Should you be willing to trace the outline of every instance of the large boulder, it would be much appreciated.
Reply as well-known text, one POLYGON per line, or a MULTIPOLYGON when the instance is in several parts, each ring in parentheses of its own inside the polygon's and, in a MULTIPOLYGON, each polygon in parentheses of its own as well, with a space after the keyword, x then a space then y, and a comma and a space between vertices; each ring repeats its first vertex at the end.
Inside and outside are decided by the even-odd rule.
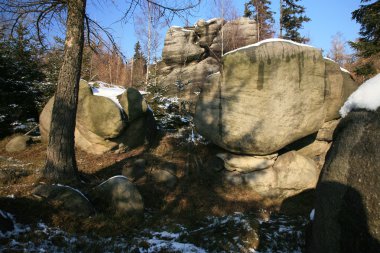
POLYGON ((91 194, 91 199, 97 208, 99 208, 101 211, 123 216, 124 215, 143 215, 144 205, 141 195, 135 186, 124 176, 114 176, 94 188, 91 194))
POLYGON ((197 36, 193 30, 172 26, 166 34, 162 55, 163 60, 166 64, 183 65, 187 64, 193 61, 201 60, 201 56, 204 52, 204 49, 199 46, 196 43, 198 39, 197 36))
POLYGON ((339 110, 350 95, 356 90, 357 86, 350 73, 346 70, 342 68, 335 62, 329 59, 325 58, 326 74, 325 73, 326 87, 326 92, 325 90, 326 97, 325 106, 326 112, 326 116, 325 121, 330 121, 336 119, 340 117, 339 110))
POLYGON ((380 139, 380 109, 374 112, 363 111, 356 111, 349 113, 347 117, 342 119, 335 131, 332 146, 328 153, 316 190, 315 215, 312 232, 312 241, 308 252, 318 253, 363 252, 371 253, 380 252, 380 157, 379 153, 380 139))
POLYGON ((358 87, 358 85, 354 80, 351 74, 346 70, 341 68, 342 73, 343 77, 343 87, 342 102, 342 106, 347 99, 358 87))
POLYGON ((148 106, 145 100, 139 91, 133 88, 127 88, 125 92, 118 96, 118 99, 127 117, 127 120, 130 122, 134 120, 143 116, 147 112, 148 108, 148 106))
POLYGON ((31 140, 31 137, 29 136, 21 135, 13 138, 6 144, 5 149, 8 152, 19 152, 25 150, 28 146, 31 140))
POLYGON ((223 52, 225 53, 231 50, 244 46, 252 44, 257 42, 257 31, 256 24, 255 20, 249 18, 243 17, 228 22, 220 29, 217 37, 215 37, 209 49, 214 53, 220 55, 221 50, 223 45, 223 52), (223 37, 223 43, 221 42, 223 37))
MULTIPOLYGON (((241 168, 234 167, 236 171, 230 171, 230 169, 224 172, 224 181, 229 184, 240 187, 251 189, 262 197, 267 198, 273 198, 279 200, 283 200, 288 197, 293 196, 303 191, 314 188, 317 182, 319 173, 317 165, 310 159, 301 155, 295 151, 291 151, 277 157, 276 156, 264 157, 261 160, 265 162, 265 168, 257 168, 250 171, 246 169, 247 159, 246 157, 242 156, 237 160, 235 156, 235 166, 242 164, 241 168), (267 168, 266 166, 269 163, 273 164, 267 168), (275 160, 274 164, 271 162, 275 160), (244 163, 238 161, 244 161, 244 163)), ((252 160, 252 157, 247 158, 252 160)), ((258 158, 257 156, 254 165, 258 158)))
POLYGON ((211 75, 204 87, 196 107, 195 123, 198 130, 201 134, 224 149, 238 153, 264 155, 273 153, 292 142, 317 131, 323 124, 325 120, 325 62, 319 49, 308 46, 294 43, 290 41, 270 41, 235 50, 223 56, 223 73, 211 75))
POLYGON ((194 30, 196 34, 199 38, 199 45, 204 48, 206 48, 210 47, 213 41, 220 31, 222 27, 225 23, 224 19, 220 18, 214 18, 207 21, 203 19, 198 20, 195 25, 195 30, 194 30))
MULTIPOLYGON (((76 146, 89 153, 98 154, 102 154, 108 151, 116 149, 122 146, 132 148, 146 143, 152 140, 155 133, 156 126, 153 115, 142 96, 136 89, 129 88, 119 96, 120 106, 107 97, 97 96, 93 95, 91 89, 85 80, 81 80, 80 84, 76 122, 75 135, 75 142, 76 146)), ((47 141, 50 128, 52 109, 54 102, 53 96, 45 106, 40 116, 40 130, 43 141, 47 141)))
POLYGON ((326 92, 325 90, 326 98, 326 107, 325 105, 326 113, 326 122, 340 117, 339 110, 347 98, 343 98, 343 77, 342 72, 338 64, 333 61, 329 59, 325 59, 326 75, 325 74, 326 86, 326 92))
MULTIPOLYGON (((47 103, 44 107, 39 117, 39 128, 41 135, 41 137, 42 141, 47 142, 48 140, 49 133, 50 129, 51 118, 53 105, 54 103, 54 95, 47 103)), ((81 103, 86 97, 91 96, 92 96, 92 91, 90 87, 86 81, 82 79, 81 78, 79 85, 78 103, 78 107, 79 107, 81 103)))
POLYGON ((85 126, 87 130, 105 139, 115 138, 115 137, 119 136, 126 126, 125 121, 124 123, 122 112, 114 102, 110 99, 106 97, 91 95, 93 96, 87 96, 80 101, 82 102, 78 104, 77 117, 77 121, 80 125, 85 126))
POLYGON ((166 84, 168 88, 167 95, 171 96, 175 96, 179 95, 187 101, 191 101, 195 102, 196 95, 193 93, 200 92, 202 86, 208 76, 214 73, 219 71, 220 65, 218 61, 213 58, 209 57, 199 62, 194 62, 184 66, 179 66, 175 68, 167 74, 159 77, 159 82, 166 84))

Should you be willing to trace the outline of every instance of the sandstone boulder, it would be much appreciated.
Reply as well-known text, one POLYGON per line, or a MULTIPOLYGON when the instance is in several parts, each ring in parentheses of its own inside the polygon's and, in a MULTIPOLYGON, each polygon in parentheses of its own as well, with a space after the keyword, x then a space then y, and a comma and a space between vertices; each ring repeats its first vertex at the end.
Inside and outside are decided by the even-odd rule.
POLYGON ((21 135, 13 138, 6 144, 5 149, 8 152, 19 152, 25 150, 29 144, 31 140, 31 137, 29 136, 21 135))
POLYGON ((123 131, 126 125, 123 119, 122 111, 117 107, 113 101, 108 98, 100 96, 87 96, 82 99, 81 104, 78 104, 77 117, 77 121, 80 125, 85 126, 87 130, 105 139, 115 138, 123 131))
POLYGON ((193 61, 201 60, 201 56, 204 52, 204 49, 199 46, 196 43, 198 39, 196 34, 195 34, 194 30, 185 29, 181 27, 171 27, 166 34, 162 55, 163 61, 167 64, 184 65, 193 61))
POLYGON ((33 195, 46 199, 48 201, 53 201, 66 211, 74 214, 77 216, 87 217, 95 213, 95 211, 92 205, 89 201, 85 195, 84 195, 78 190, 68 186, 62 185, 38 185, 33 191, 33 195))
POLYGON ((126 120, 131 121, 144 116, 144 113, 146 113, 148 109, 148 106, 145 100, 139 91, 133 88, 127 88, 125 92, 118 96, 118 99, 128 119, 126 120))
POLYGON ((303 191, 314 188, 318 179, 319 171, 316 165, 312 160, 301 155, 294 151, 292 151, 279 156, 276 160, 273 166, 268 168, 247 173, 240 173, 236 171, 231 172, 227 171, 224 174, 224 180, 229 184, 240 187, 252 189, 256 193, 265 198, 274 198, 280 200, 282 200, 288 197, 293 196, 303 191))
MULTIPOLYGON (((85 81, 81 80, 79 92, 77 115, 75 133, 75 142, 76 146, 89 153, 98 154, 102 154, 108 151, 116 149, 121 145, 127 148, 133 148, 151 141, 154 137, 156 127, 153 115, 139 91, 129 87, 124 93, 119 96, 121 108, 113 101, 106 97, 96 96, 92 95, 91 89, 85 81)), ((53 96, 45 106, 40 116, 40 130, 43 141, 47 141, 50 128, 50 123, 54 98, 53 96)))
POLYGON ((155 169, 150 172, 150 175, 154 182, 161 184, 163 184, 168 187, 171 188, 172 188, 176 185, 177 181, 177 177, 171 172, 167 171, 169 170, 161 169, 155 169))
POLYGON ((188 101, 194 100, 195 96, 194 92, 200 92, 202 86, 208 76, 214 73, 219 71, 220 65, 218 61, 213 58, 209 57, 199 62, 194 62, 189 64, 185 66, 179 66, 166 75, 159 76, 159 82, 167 84, 168 90, 167 95, 171 96, 175 96, 179 95, 183 98, 188 101))
POLYGON ((328 153, 316 190, 315 215, 312 232, 312 241, 308 248, 308 252, 316 253, 365 252, 375 253, 380 251, 380 183, 380 157, 379 153, 380 139, 380 108, 376 112, 360 111, 351 112, 341 120, 335 132, 332 146, 328 153))
POLYGON ((210 47, 210 51, 214 54, 220 55, 221 50, 223 45, 223 49, 224 53, 225 53, 233 49, 252 44, 257 42, 257 37, 256 22, 250 18, 242 17, 241 18, 227 22, 222 28, 223 30, 223 44, 222 42, 222 33, 220 29, 218 35, 214 39, 210 47))
POLYGON ((326 117, 325 121, 333 120, 340 117, 339 114, 339 110, 347 98, 343 98, 343 77, 341 69, 337 63, 329 59, 325 59, 325 64, 326 70, 325 74, 326 86, 326 102, 325 100, 326 117))
POLYGON ((195 25, 195 30, 194 30, 196 34, 199 38, 199 45, 204 48, 210 47, 213 41, 218 34, 220 30, 225 23, 225 21, 221 18, 216 18, 206 21, 204 19, 200 19, 195 25))
POLYGON ((347 70, 341 69, 342 70, 343 80, 343 89, 342 102, 342 106, 347 99, 358 87, 358 85, 354 80, 352 76, 347 70))
POLYGON ((143 215, 144 205, 141 195, 135 186, 124 176, 114 176, 94 188, 91 194, 91 199, 96 207, 102 211, 118 215, 143 215))
POLYGON ((298 44, 288 41, 272 41, 246 47, 224 55, 223 60, 223 73, 211 75, 204 86, 196 107, 195 122, 196 127, 201 134, 224 149, 234 152, 245 154, 265 155, 273 153, 285 146, 303 137, 318 131, 323 124, 325 119, 324 99, 325 93, 325 64, 321 52, 315 48, 298 44))
POLYGON ((317 140, 322 141, 331 142, 333 138, 332 139, 334 131, 338 124, 340 120, 333 120, 331 121, 325 122, 321 128, 318 132, 316 138, 317 140))

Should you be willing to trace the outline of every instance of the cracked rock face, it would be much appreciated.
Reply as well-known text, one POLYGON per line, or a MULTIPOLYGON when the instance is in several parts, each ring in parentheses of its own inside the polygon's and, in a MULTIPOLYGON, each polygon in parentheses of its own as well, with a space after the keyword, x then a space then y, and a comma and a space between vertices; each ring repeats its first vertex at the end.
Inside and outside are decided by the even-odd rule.
MULTIPOLYGON (((199 132, 208 139, 219 146, 229 151, 241 154, 265 155, 274 153, 292 142, 316 132, 320 129, 326 120, 327 108, 331 108, 328 114, 335 115, 339 109, 337 105, 341 103, 341 95, 344 89, 340 88, 335 92, 328 93, 326 87, 326 64, 319 49, 286 41, 271 41, 253 46, 238 49, 223 56, 223 72, 210 76, 204 86, 196 107, 195 124, 199 132), (337 100, 337 94, 341 94, 337 100)), ((343 78, 339 78, 339 85, 343 85, 343 78)), ((342 77, 342 73, 333 73, 342 77)), ((335 86, 331 80, 330 87, 335 86)))

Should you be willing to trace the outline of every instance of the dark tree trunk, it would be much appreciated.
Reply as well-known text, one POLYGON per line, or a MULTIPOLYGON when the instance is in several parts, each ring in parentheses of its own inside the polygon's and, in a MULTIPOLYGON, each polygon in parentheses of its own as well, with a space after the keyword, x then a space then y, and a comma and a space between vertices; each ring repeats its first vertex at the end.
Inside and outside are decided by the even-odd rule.
POLYGON ((52 181, 75 181, 78 176, 78 171, 75 157, 74 142, 74 136, 78 96, 78 92, 80 77, 83 47, 84 43, 84 18, 85 14, 86 0, 67 0, 68 10, 66 26, 66 35, 64 51, 64 57, 63 64, 60 70, 53 108, 47 153, 47 158, 45 167, 43 173, 45 178, 52 181))

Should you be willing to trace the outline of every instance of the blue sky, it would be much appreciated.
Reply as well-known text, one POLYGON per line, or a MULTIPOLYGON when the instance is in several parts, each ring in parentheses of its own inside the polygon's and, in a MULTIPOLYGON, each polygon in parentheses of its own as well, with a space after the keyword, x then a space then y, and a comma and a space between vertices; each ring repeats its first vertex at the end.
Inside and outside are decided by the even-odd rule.
MULTIPOLYGON (((312 21, 305 23, 304 28, 301 32, 304 35, 309 36, 311 40, 309 44, 322 49, 327 53, 330 47, 332 36, 339 32, 343 33, 343 37, 346 41, 355 40, 358 36, 360 25, 351 19, 351 12, 357 9, 360 4, 360 0, 302 0, 301 4, 306 7, 306 15, 310 17, 312 21)), ((114 1, 114 6, 107 1, 102 2, 98 1, 89 1, 87 11, 93 18, 105 26, 110 27, 112 32, 125 55, 130 57, 133 53, 133 47, 137 40, 135 30, 133 23, 134 19, 129 19, 129 23, 118 22, 125 8, 125 0, 114 1)), ((213 0, 202 0, 201 6, 195 9, 194 16, 189 18, 191 25, 201 18, 207 19, 214 16, 215 8, 213 5, 213 0)), ((243 15, 244 4, 247 0, 231 0, 239 16, 243 15)), ((279 0, 272 0, 272 10, 276 13, 275 18, 278 23, 279 7, 279 0)), ((184 20, 174 19, 172 25, 184 26, 184 20)), ((165 27, 162 32, 162 45, 165 33, 168 27, 165 27)), ((349 46, 347 44, 347 51, 352 52, 349 46)))

